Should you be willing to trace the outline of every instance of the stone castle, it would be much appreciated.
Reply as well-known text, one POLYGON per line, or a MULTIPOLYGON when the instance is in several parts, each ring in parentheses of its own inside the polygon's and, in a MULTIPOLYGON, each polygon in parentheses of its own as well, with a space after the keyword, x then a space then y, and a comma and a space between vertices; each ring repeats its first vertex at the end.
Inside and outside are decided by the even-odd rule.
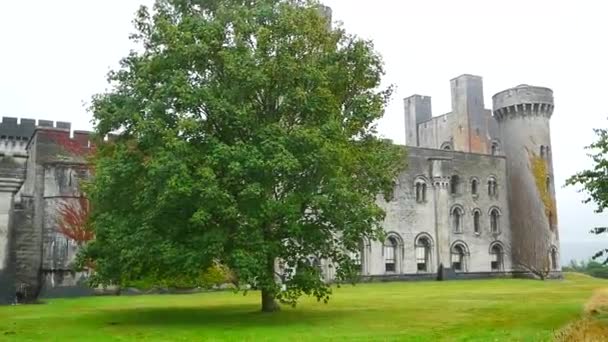
MULTIPOLYGON (((384 225, 388 237, 382 242, 363 241, 360 252, 352 257, 359 263, 363 279, 459 279, 506 276, 528 276, 535 271, 549 277, 560 277, 559 252, 559 235, 557 226, 550 132, 550 120, 554 107, 552 89, 523 85, 500 92, 493 96, 493 110, 485 109, 482 78, 478 76, 463 75, 451 80, 452 112, 438 116, 432 116, 431 97, 414 95, 404 99, 407 154, 407 168, 397 179, 394 199, 389 203, 379 200, 387 214, 384 225)), ((312 259, 311 262, 320 265, 327 279, 332 279, 335 273, 331 263, 312 259)))
MULTIPOLYGON (((522 85, 496 94, 493 98, 493 110, 485 109, 481 76, 463 75, 451 80, 452 112, 433 118, 430 97, 414 95, 405 99, 406 144, 408 148, 407 169, 397 179, 394 199, 390 203, 380 202, 387 212, 385 223, 387 238, 384 242, 362 241, 360 254, 352 255, 360 265, 362 276, 367 279, 429 279, 439 277, 446 279, 511 276, 530 267, 546 267, 559 276, 559 239, 556 216, 549 120, 553 111, 553 95, 551 89, 522 85)), ((0 129, 0 302, 14 302, 16 293, 29 298, 92 293, 82 284, 86 275, 75 272, 71 266, 79 244, 62 234, 58 228, 59 212, 62 204, 77 201, 80 195, 79 183, 90 176, 85 157, 91 146, 88 132, 71 130, 70 123, 3 117, 0 129)), ((310 260, 320 266, 326 279, 332 280, 336 272, 329 261, 310 260)))

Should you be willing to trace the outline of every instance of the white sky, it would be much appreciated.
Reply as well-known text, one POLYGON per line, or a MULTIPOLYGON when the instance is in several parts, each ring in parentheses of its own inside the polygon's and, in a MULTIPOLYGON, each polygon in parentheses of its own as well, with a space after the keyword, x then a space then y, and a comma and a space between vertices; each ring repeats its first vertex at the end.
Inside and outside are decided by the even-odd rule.
MULTIPOLYGON (((325 4, 333 8, 335 20, 342 21, 348 31, 374 41, 377 49, 385 58, 387 73, 386 82, 397 85, 397 91, 379 127, 381 133, 399 144, 405 141, 402 98, 415 93, 432 96, 435 116, 451 111, 449 80, 463 73, 479 75, 484 78, 486 108, 491 108, 491 97, 494 93, 522 83, 551 87, 554 91, 556 107, 552 121, 552 138, 563 260, 591 256, 590 241, 600 239, 587 233, 591 226, 607 224, 606 216, 593 214, 593 206, 580 204, 583 196, 571 188, 561 187, 568 176, 590 165, 583 147, 593 142, 592 128, 607 126, 605 105, 608 52, 606 41, 608 3, 590 0, 568 1, 544 0, 475 1, 431 0, 404 1, 392 0, 325 0, 325 4)), ((62 0, 36 0, 22 1, 0 0, 0 115, 73 122, 72 129, 90 129, 90 115, 83 106, 92 96, 106 88, 105 74, 134 46, 128 39, 134 14, 140 3, 151 4, 152 0, 106 0, 102 1, 62 0)))

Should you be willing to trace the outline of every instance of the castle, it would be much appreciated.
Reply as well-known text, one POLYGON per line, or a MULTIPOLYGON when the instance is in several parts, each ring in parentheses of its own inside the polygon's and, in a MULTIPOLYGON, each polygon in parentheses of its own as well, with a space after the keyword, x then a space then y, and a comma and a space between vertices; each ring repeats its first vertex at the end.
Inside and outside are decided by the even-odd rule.
MULTIPOLYGON (((560 277, 559 236, 557 225, 550 133, 550 120, 554 107, 552 89, 523 85, 500 92, 493 96, 493 111, 484 107, 482 77, 464 74, 451 80, 452 112, 433 117, 430 96, 413 95, 404 100, 407 155, 407 168, 397 179, 394 198, 391 202, 378 201, 387 213, 384 224, 387 237, 383 242, 362 241, 360 252, 352 256, 360 266, 362 277, 368 280, 433 279, 461 279, 491 277, 529 276, 537 273, 547 277, 560 277)), ((330 262, 310 259, 321 267, 327 279, 332 279, 336 273, 330 262)))
MULTIPOLYGON (((503 91, 493 96, 493 110, 485 109, 481 76, 463 75, 451 80, 452 112, 432 117, 430 97, 415 95, 404 99, 406 124, 407 168, 397 179, 394 199, 387 203, 379 199, 387 214, 384 224, 387 234, 385 242, 363 241, 360 252, 352 256, 359 263, 363 279, 456 279, 504 276, 544 268, 554 275, 559 275, 559 236, 557 226, 549 123, 553 110, 553 95, 551 89, 524 85, 503 91)), ((80 195, 79 183, 90 176, 85 157, 91 146, 88 132, 72 131, 70 123, 3 117, 0 129, 0 302, 13 303, 16 292, 26 297, 74 295, 92 293, 82 283, 87 276, 74 271, 71 267, 78 245, 57 229, 61 204, 77 201, 80 195)), ((320 266, 326 279, 333 279, 336 271, 328 260, 310 260, 320 266)))

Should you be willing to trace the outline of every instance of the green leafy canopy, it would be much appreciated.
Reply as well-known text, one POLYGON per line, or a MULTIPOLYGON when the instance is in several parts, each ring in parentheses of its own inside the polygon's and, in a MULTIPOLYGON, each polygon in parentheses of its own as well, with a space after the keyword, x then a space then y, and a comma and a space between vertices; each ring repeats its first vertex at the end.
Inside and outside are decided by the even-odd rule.
POLYGON ((248 284, 262 290, 263 298, 294 304, 303 293, 327 301, 331 288, 321 280, 318 268, 306 262, 308 256, 333 262, 338 281, 349 281, 357 270, 350 256, 364 239, 376 240, 381 237, 384 213, 377 202, 391 198, 396 177, 405 164, 404 149, 378 137, 375 127, 391 94, 391 88, 380 89, 384 64, 371 43, 348 34, 341 28, 330 28, 316 1, 293 0, 157 0, 152 11, 142 6, 134 21, 137 32, 132 38, 141 48, 121 60, 121 68, 108 74, 112 89, 93 98, 92 109, 98 136, 119 131, 117 139, 99 146, 94 163, 95 176, 87 190, 94 209, 91 218, 96 238, 83 249, 79 259, 95 261, 94 283, 123 283, 144 278, 166 279, 190 274, 194 277, 217 261, 229 267, 240 284, 248 284), (295 276, 283 279, 285 290, 277 282, 281 264, 296 269, 295 276))

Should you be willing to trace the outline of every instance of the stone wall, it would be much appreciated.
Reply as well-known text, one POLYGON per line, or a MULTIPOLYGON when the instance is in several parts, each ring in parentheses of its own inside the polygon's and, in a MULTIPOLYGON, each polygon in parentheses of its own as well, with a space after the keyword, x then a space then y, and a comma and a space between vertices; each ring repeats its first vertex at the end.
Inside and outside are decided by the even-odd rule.
POLYGON ((91 146, 88 136, 82 132, 74 132, 74 137, 70 136, 69 130, 50 128, 37 128, 29 143, 27 151, 29 156, 25 173, 27 177, 16 196, 21 203, 14 212, 15 219, 13 225, 15 245, 15 281, 17 290, 27 288, 27 295, 30 300, 37 297, 57 293, 67 294, 71 292, 80 293, 87 292, 82 285, 83 274, 73 273, 72 266, 77 249, 76 244, 58 231, 58 210, 61 205, 75 200, 80 193, 80 183, 89 176, 85 156, 91 146))
POLYGON ((506 176, 506 158, 487 155, 408 147, 407 170, 400 175, 395 193, 394 200, 388 203, 381 202, 387 213, 384 225, 386 231, 399 240, 399 247, 397 265, 395 272, 386 272, 383 243, 377 242, 369 243, 364 252, 363 275, 421 274, 417 269, 415 244, 418 236, 429 236, 433 245, 428 272, 434 273, 440 263, 449 269, 452 248, 455 242, 461 243, 466 247, 465 272, 491 272, 490 261, 490 245, 499 242, 504 249, 503 272, 511 269, 508 247, 510 242, 510 231, 506 176), (454 232, 452 209, 459 207, 463 210, 461 232, 454 232), (490 231, 490 209, 497 209, 500 213, 498 224, 499 231, 495 233, 490 231), (416 182, 425 182, 427 194, 424 201, 417 200, 416 182), (490 178, 495 179, 497 183, 497 196, 488 196, 487 185, 490 178), (480 233, 474 233, 473 220, 474 209, 480 211, 480 233), (450 184, 454 176, 458 176, 460 182, 456 194, 451 193, 450 184), (472 194, 471 183, 473 179, 478 181, 477 194, 472 194))

